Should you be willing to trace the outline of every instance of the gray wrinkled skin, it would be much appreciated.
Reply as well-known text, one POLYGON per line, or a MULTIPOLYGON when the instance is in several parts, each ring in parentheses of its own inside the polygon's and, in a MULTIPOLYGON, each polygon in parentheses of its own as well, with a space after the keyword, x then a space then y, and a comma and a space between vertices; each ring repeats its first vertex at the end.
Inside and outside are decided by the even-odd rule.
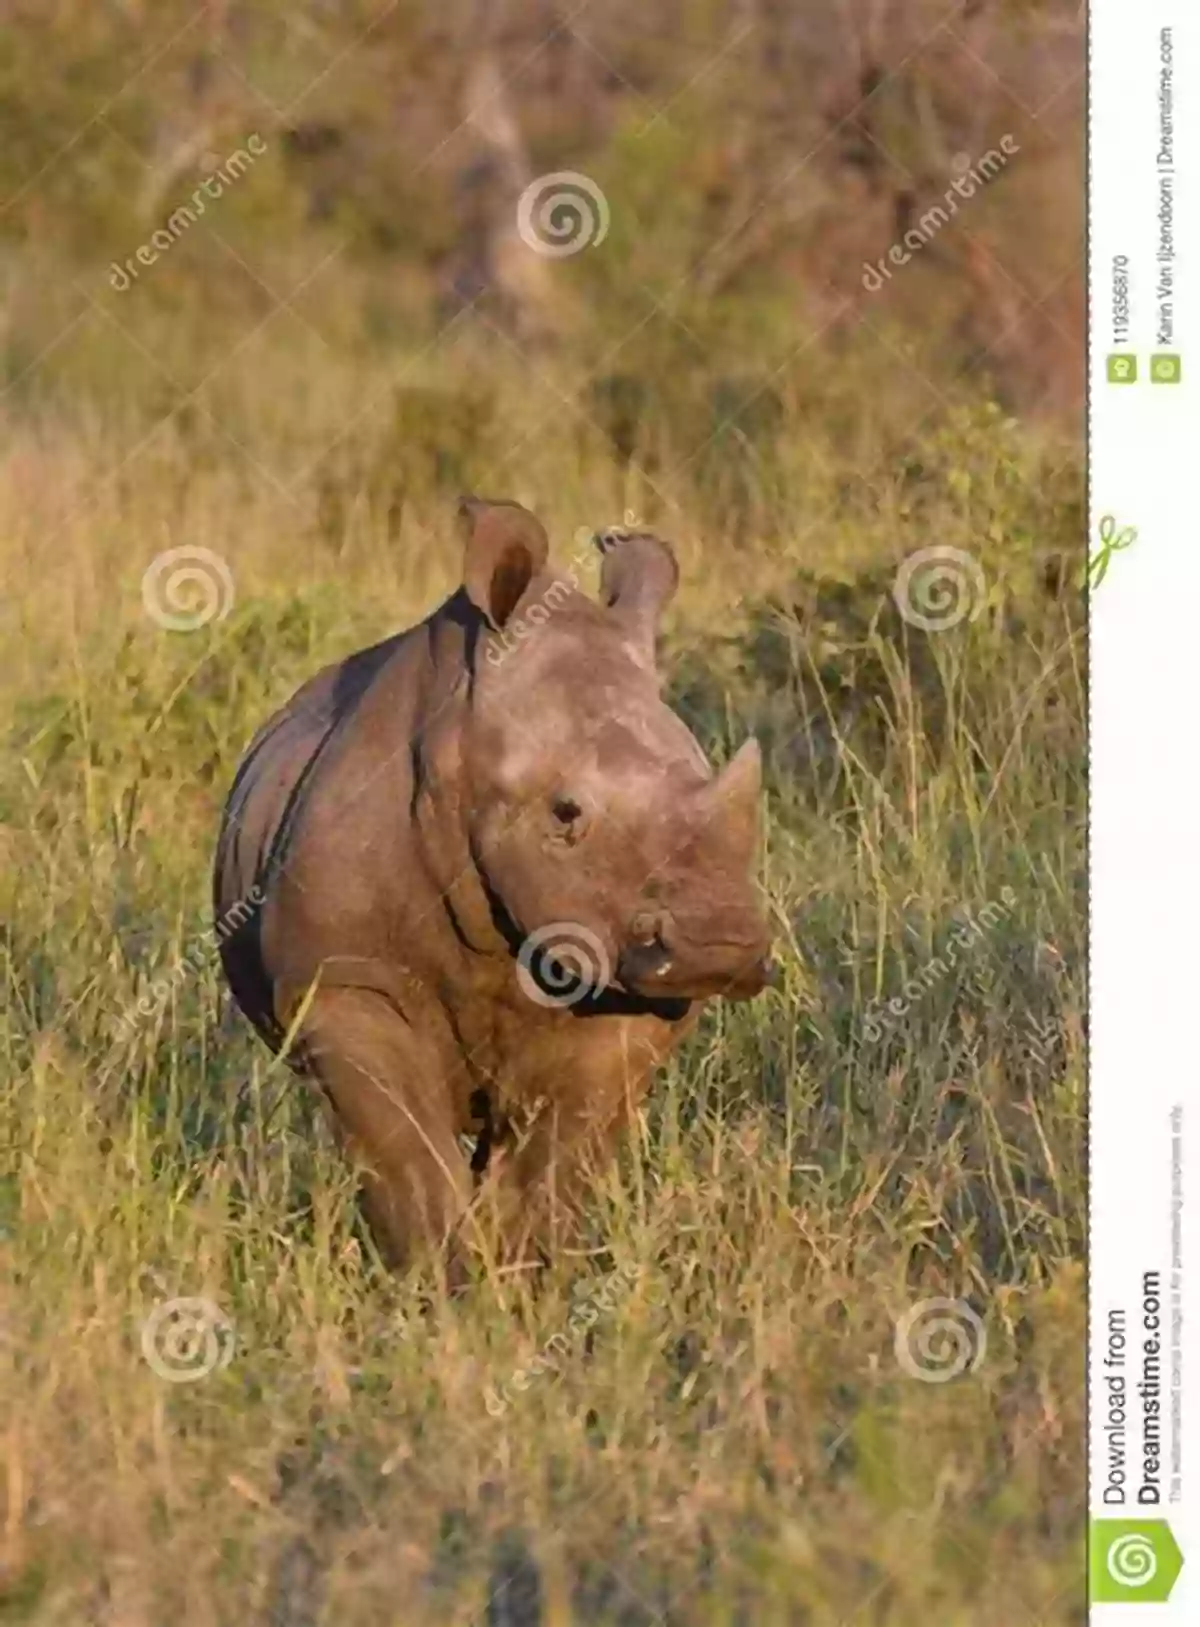
POLYGON ((748 999, 764 986, 770 944, 752 878, 761 772, 757 744, 750 740, 718 778, 683 722, 662 702, 654 652, 658 619, 678 580, 671 549, 648 534, 604 537, 600 604, 548 564, 547 538, 536 518, 515 504, 466 499, 464 585, 420 625, 319 673, 254 738, 231 789, 218 845, 214 896, 218 919, 242 922, 222 943, 222 961, 236 1001, 274 1051, 291 1035, 287 1059, 321 1083, 345 1146, 363 1165, 366 1209, 385 1259, 400 1266, 418 1244, 449 1245, 453 1273, 472 1252, 520 1265, 569 1237, 586 1174, 609 1156, 654 1073, 714 995, 748 999), (248 920, 243 903, 257 885, 266 901, 248 920), (478 1138, 468 1163, 459 1136, 478 1138))

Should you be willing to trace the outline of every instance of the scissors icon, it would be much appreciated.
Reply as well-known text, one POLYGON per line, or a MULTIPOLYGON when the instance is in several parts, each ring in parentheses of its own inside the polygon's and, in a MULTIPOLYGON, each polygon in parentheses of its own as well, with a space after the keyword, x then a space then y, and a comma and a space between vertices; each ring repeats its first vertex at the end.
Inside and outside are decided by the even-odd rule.
POLYGON ((1105 577, 1112 554, 1127 548, 1137 539, 1138 533, 1135 527, 1123 527, 1118 531, 1116 519, 1111 515, 1101 517, 1099 529, 1101 547, 1089 560, 1086 571, 1086 577, 1093 591, 1098 587, 1105 577))

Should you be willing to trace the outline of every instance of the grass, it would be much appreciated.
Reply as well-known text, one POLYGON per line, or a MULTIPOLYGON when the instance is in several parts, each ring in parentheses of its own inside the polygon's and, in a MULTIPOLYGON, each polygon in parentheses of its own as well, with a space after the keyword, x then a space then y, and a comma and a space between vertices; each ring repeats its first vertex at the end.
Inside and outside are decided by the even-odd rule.
POLYGON ((416 410, 388 379, 323 371, 314 390, 290 342, 259 385, 241 370, 157 429, 139 407, 28 399, 6 426, 0 518, 13 661, 0 693, 8 741, 0 781, 5 999, 0 1134, 0 1621, 67 1627, 521 1624, 551 1627, 833 1627, 1001 1627, 1083 1621, 1083 650, 1079 603, 1047 593, 1042 570, 1081 536, 1079 451, 1002 417, 982 383, 906 396, 903 367, 843 357, 833 383, 788 387, 753 435, 715 434, 666 410, 626 462, 596 419, 563 411, 575 381, 546 372, 533 387, 493 357, 482 419, 472 363, 412 381, 439 393, 416 410), (665 643, 673 700, 718 756, 753 727, 766 747, 768 835, 762 873, 778 926, 784 982, 747 1008, 715 1007, 657 1086, 623 1160, 595 1193, 593 1257, 559 1261, 538 1295, 496 1284, 450 1306, 418 1278, 387 1279, 356 1222, 352 1183, 311 1100, 225 1009, 214 955, 203 948, 212 844, 226 786, 250 733, 313 669, 427 612, 458 580, 449 486, 456 481, 535 506, 567 559, 577 530, 635 511, 676 540, 685 577, 665 643), (191 634, 164 632, 142 610, 139 580, 154 555, 183 544, 218 551, 236 583, 230 614, 191 634), (935 634, 901 621, 889 591, 901 559, 932 544, 970 551, 983 575, 976 616, 935 634), (194 1383, 164 1381, 142 1351, 147 1316, 180 1295, 211 1300, 233 1332, 214 1371, 194 1383), (925 1300, 956 1300, 964 1371, 948 1382, 920 1382, 897 1355, 897 1325, 925 1300), (945 962, 956 930, 1008 890, 1014 898, 945 962), (122 1039, 112 1026, 165 978, 122 1039), (894 999, 908 1005, 879 1031, 868 1019, 894 999), (350 408, 384 400, 345 436, 350 408))

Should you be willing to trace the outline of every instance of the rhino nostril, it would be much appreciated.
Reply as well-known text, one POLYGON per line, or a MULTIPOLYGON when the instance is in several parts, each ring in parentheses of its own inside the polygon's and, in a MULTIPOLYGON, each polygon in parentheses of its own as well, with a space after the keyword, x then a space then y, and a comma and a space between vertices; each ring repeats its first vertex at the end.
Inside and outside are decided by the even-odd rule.
POLYGON ((638 944, 649 945, 661 942, 665 924, 664 918, 659 912, 643 911, 636 915, 631 923, 630 932, 631 939, 638 944))
POLYGON ((645 938, 638 935, 647 925, 638 919, 631 924, 632 937, 629 945, 620 958, 618 972, 621 979, 631 979, 635 981, 662 980, 673 968, 673 957, 653 930, 645 938))

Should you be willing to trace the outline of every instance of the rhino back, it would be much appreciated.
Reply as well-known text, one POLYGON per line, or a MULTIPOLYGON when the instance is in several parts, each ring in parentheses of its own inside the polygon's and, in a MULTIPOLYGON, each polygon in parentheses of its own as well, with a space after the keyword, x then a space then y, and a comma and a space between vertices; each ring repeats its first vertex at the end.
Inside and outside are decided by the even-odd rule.
POLYGON ((262 955, 263 924, 277 877, 293 856, 296 839, 310 797, 352 728, 356 713, 368 690, 412 635, 405 632, 326 668, 305 684, 255 735, 240 765, 227 798, 218 839, 214 881, 214 906, 226 973, 239 1006, 273 1045, 283 1038, 274 1019, 271 982, 262 955), (259 904, 244 920, 246 900, 259 904))
POLYGON ((231 789, 218 845, 216 891, 218 921, 239 898, 266 899, 223 944, 222 959, 238 1005, 276 1049, 283 1037, 276 1015, 275 992, 280 981, 304 986, 322 965, 326 979, 361 975, 362 965, 395 962, 394 943, 402 918, 422 920, 422 939, 437 931, 436 886, 424 857, 413 812, 416 743, 435 720, 446 717, 467 676, 471 624, 456 595, 428 620, 317 675, 254 738, 231 789))

